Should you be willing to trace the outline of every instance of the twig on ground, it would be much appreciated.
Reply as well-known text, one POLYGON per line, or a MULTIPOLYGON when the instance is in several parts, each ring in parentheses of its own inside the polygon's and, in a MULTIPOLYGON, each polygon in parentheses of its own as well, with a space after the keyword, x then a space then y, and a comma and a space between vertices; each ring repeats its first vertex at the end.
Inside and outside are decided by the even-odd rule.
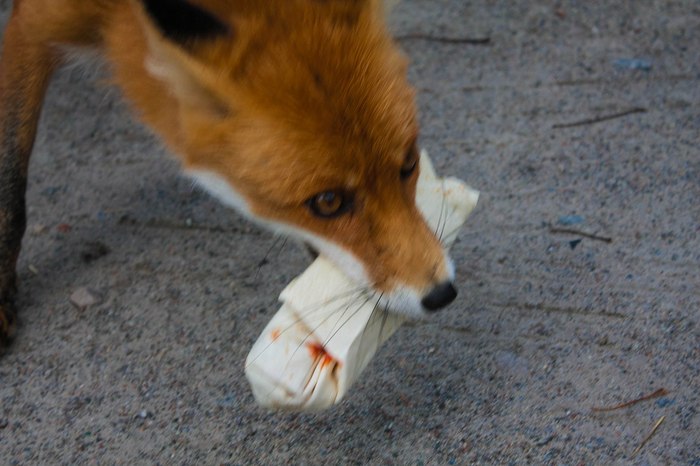
POLYGON ((633 457, 637 454, 652 437, 656 432, 661 424, 665 421, 665 416, 660 416, 662 417, 656 422, 651 431, 642 441, 638 447, 632 452, 631 456, 633 457))
POLYGON ((633 400, 622 403, 614 406, 608 407, 593 407, 592 410, 594 412, 605 412, 622 409, 638 403, 644 401, 666 395, 669 392, 664 388, 660 388, 652 393, 633 400))
POLYGON ((433 36, 429 34, 417 33, 408 34, 400 35, 395 37, 396 41, 411 40, 422 40, 436 42, 455 44, 484 45, 490 45, 491 41, 490 37, 473 38, 467 37, 451 37, 433 36))
POLYGON ((614 240, 612 238, 598 235, 589 233, 574 229, 553 227, 550 226, 549 231, 554 234, 571 234, 585 237, 591 239, 610 243, 614 240))
POLYGON ((569 123, 553 124, 552 129, 568 128, 573 127, 593 124, 614 119, 620 118, 631 114, 640 113, 646 113, 648 109, 641 107, 636 107, 631 109, 616 113, 597 117, 591 118, 569 123))

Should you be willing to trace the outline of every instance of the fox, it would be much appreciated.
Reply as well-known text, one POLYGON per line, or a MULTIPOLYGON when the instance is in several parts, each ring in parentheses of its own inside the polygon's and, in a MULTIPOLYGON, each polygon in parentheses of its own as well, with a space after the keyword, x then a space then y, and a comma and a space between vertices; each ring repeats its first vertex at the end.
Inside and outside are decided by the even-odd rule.
POLYGON ((416 207, 415 198, 419 164, 416 94, 407 77, 409 62, 388 29, 386 0, 14 0, 0 54, 0 340, 7 344, 16 332, 17 262, 26 225, 26 191, 29 163, 45 93, 53 72, 70 58, 67 50, 95 50, 106 64, 111 78, 140 121, 151 129, 180 163, 183 173, 215 198, 265 228, 296 239, 333 262, 351 278, 379 294, 378 304, 389 311, 420 319, 448 306, 456 297, 454 264, 416 207))

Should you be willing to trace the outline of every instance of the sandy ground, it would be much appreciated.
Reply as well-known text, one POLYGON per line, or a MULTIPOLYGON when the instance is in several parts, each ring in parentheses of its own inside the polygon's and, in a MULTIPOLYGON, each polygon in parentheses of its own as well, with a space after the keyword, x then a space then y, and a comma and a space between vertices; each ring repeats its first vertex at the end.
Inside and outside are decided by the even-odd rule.
MULTIPOLYGON (((461 293, 457 303, 431 320, 403 327, 384 347, 346 400, 332 410, 316 415, 270 413, 256 407, 243 375, 243 360, 254 340, 276 309, 278 293, 309 261, 296 246, 279 242, 192 188, 154 138, 132 120, 115 92, 76 68, 59 72, 50 90, 31 167, 28 196, 29 226, 19 266, 21 326, 15 343, 0 359, 0 464, 432 464, 700 464, 700 5, 697 1, 507 2, 444 0, 407 0, 394 12, 394 30, 413 61, 411 76, 418 90, 422 121, 422 145, 431 151, 440 170, 463 178, 484 192, 479 206, 454 249, 461 293), (69 303, 71 292, 86 286, 101 294, 102 302, 81 311, 69 303), (669 393, 622 409, 598 414, 590 408, 629 401, 663 388, 669 393), (443 39, 491 38, 487 46, 443 39), (661 417, 665 421, 637 454, 636 450, 661 417), (618 59, 644 59, 639 70, 618 59)), ((8 5, 1 1, 3 23, 8 5)))

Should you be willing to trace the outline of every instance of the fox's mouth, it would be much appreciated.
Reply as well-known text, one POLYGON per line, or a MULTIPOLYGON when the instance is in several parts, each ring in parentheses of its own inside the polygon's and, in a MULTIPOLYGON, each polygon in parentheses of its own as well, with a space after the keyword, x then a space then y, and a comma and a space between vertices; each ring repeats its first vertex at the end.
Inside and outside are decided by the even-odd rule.
POLYGON ((379 297, 377 306, 395 314, 399 314, 411 319, 421 319, 432 315, 446 307, 456 299, 457 291, 451 281, 446 281, 424 294, 417 293, 414 289, 404 286, 399 286, 390 292, 379 293, 379 297))
POLYGON ((305 248, 310 255, 313 261, 315 259, 319 256, 319 251, 313 246, 308 242, 303 242, 303 244, 305 248))
MULTIPOLYGON (((404 315, 411 318, 420 318, 434 313, 446 307, 456 298, 458 293, 451 279, 449 279, 436 285, 422 296, 412 288, 403 286, 398 286, 390 292, 380 292, 370 285, 367 286, 381 295, 378 302, 379 306, 390 312, 404 315)), ((319 250, 306 240, 301 243, 314 261, 320 254, 319 250)))

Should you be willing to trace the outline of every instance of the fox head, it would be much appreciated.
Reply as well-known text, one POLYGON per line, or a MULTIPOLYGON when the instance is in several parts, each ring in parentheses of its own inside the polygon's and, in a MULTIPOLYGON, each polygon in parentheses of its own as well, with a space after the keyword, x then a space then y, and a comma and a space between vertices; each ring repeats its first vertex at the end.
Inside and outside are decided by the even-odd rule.
POLYGON ((169 139, 181 155, 185 171, 220 200, 274 230, 297 237, 333 261, 351 277, 381 293, 381 304, 393 311, 416 317, 445 306, 454 299, 453 268, 434 232, 430 230, 414 203, 419 170, 418 133, 414 91, 406 80, 407 61, 395 45, 385 27, 380 0, 169 0, 143 0, 138 12, 148 47, 145 66, 151 77, 164 85, 177 103, 176 129, 169 139))

